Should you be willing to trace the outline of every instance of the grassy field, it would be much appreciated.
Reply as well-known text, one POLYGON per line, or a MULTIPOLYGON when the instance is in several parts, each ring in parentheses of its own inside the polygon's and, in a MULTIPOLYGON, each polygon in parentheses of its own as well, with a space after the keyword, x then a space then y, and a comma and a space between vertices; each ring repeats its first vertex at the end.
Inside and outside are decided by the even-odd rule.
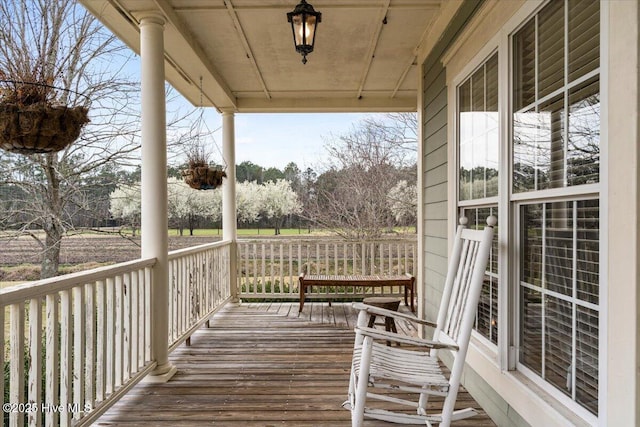
MULTIPOLYGON (((61 247, 60 261, 62 274, 86 270, 102 266, 140 258, 140 235, 132 236, 130 230, 103 229, 99 232, 95 231, 74 234, 63 239, 61 247)), ((3 248, 0 252, 0 287, 5 287, 20 283, 39 279, 39 275, 42 249, 32 237, 25 237, 10 239, 0 235, 0 244, 3 248)), ((186 230, 181 237, 176 229, 168 230, 170 251, 217 241, 222 238, 222 231, 217 229, 196 229, 193 236, 186 230)), ((261 237, 266 238, 309 238, 331 236, 331 232, 320 230, 296 229, 281 229, 280 236, 274 236, 274 229, 238 229, 239 238, 261 237)), ((415 228, 393 230, 399 234, 415 234, 415 228)))

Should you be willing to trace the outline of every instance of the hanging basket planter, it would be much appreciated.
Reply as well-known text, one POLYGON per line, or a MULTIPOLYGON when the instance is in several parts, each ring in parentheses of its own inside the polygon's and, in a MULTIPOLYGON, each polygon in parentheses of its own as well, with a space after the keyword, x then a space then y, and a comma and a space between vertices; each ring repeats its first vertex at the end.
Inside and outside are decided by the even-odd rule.
POLYGON ((42 103, 27 105, 21 105, 13 103, 0 103, 0 148, 10 152, 25 154, 46 153, 60 151, 77 139, 83 126, 88 122, 88 109, 84 107, 73 107, 59 106, 42 103))
POLYGON ((82 106, 69 107, 62 99, 67 99, 69 94, 81 95, 69 90, 55 87, 47 83, 53 79, 39 79, 34 77, 39 73, 35 69, 32 76, 26 76, 24 80, 0 80, 0 148, 10 152, 25 154, 47 153, 59 151, 72 143, 79 137, 82 127, 89 122, 87 108, 82 106), (59 95, 64 92, 68 95, 59 95))
POLYGON ((228 177, 224 171, 210 167, 206 163, 198 162, 189 162, 189 168, 182 171, 181 174, 186 184, 187 184, 192 188, 199 190, 208 190, 215 189, 221 185, 222 185, 222 179, 228 177))

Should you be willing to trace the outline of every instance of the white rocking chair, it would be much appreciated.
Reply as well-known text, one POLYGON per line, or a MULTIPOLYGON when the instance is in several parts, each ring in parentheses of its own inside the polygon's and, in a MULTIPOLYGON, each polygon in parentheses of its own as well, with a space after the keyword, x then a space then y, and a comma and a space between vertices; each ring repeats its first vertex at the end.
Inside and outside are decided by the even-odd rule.
POLYGON ((404 424, 438 424, 442 427, 449 427, 452 420, 464 419, 478 414, 473 408, 454 410, 465 359, 486 269, 496 218, 492 216, 487 219, 488 226, 481 230, 465 229, 466 217, 460 220, 450 258, 444 290, 436 324, 404 314, 362 304, 354 304, 360 311, 358 318, 348 397, 342 406, 351 411, 352 427, 361 427, 365 417, 404 424), (407 320, 436 328, 432 340, 425 340, 367 327, 370 315, 383 316, 407 320), (450 375, 444 375, 436 355, 440 349, 450 350, 454 358, 450 375), (395 409, 400 405, 409 405, 414 411, 397 412, 367 406, 367 399, 390 402, 395 409), (427 413, 427 402, 429 395, 445 396, 442 412, 433 414, 427 413), (405 394, 416 394, 415 399, 409 401, 405 394), (398 343, 403 347, 385 345, 389 342, 398 343))

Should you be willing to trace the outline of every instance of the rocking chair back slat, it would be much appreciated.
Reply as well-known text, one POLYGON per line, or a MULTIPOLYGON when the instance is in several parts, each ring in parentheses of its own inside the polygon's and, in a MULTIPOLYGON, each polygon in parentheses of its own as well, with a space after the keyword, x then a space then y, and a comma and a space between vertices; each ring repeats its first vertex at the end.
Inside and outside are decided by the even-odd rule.
POLYGON ((466 304, 471 286, 472 268, 478 255, 479 241, 465 240, 462 249, 460 258, 462 261, 459 265, 453 284, 452 299, 448 305, 447 320, 442 328, 442 333, 446 334, 457 344, 459 344, 458 339, 464 313, 462 309, 466 304))

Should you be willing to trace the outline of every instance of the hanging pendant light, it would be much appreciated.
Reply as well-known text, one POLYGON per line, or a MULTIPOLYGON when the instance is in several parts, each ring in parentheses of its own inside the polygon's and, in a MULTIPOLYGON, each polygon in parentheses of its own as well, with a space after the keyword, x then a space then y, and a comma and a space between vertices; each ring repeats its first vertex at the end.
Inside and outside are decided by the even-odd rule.
POLYGON ((292 12, 287 13, 287 19, 291 24, 294 42, 296 51, 303 56, 302 63, 306 64, 307 61, 306 56, 314 50, 315 39, 317 24, 321 22, 321 13, 315 11, 312 5, 308 4, 305 0, 301 0, 301 2, 296 6, 292 12))

